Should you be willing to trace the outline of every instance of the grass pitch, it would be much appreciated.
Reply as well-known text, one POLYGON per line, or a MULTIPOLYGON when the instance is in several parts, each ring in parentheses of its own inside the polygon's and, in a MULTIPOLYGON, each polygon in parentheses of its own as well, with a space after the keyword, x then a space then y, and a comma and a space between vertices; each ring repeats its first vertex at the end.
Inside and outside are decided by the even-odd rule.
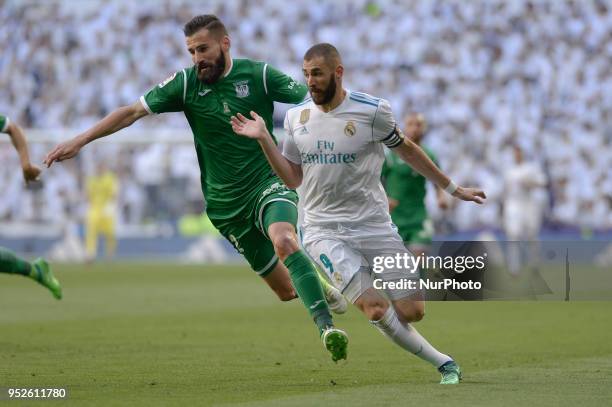
MULTIPOLYGON (((349 362, 334 364, 318 339, 317 331, 299 302, 283 303, 246 267, 206 267, 110 263, 91 266, 56 266, 54 270, 63 283, 65 299, 56 302, 44 288, 22 277, 0 274, 0 387, 67 387, 69 400, 48 403, 85 406, 129 405, 352 406, 395 405, 434 406, 509 406, 526 405, 549 406, 599 406, 612 404, 612 302, 428 302, 426 318, 416 326, 438 349, 452 354, 464 369, 464 381, 460 386, 441 387, 438 373, 425 362, 398 349, 369 324, 354 308, 335 321, 350 333, 349 362)), ((4 401, 8 405, 30 405, 34 402, 4 401)))

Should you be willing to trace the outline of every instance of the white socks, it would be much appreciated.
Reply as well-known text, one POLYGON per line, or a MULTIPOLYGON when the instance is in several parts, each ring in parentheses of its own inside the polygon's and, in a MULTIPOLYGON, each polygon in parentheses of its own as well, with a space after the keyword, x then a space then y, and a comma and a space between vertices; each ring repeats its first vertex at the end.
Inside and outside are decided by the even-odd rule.
POLYGON ((374 325, 387 337, 402 348, 414 354, 420 358, 429 362, 437 368, 449 361, 453 358, 438 351, 422 337, 416 329, 412 325, 408 324, 403 325, 399 320, 393 307, 390 306, 380 321, 369 321, 374 325))

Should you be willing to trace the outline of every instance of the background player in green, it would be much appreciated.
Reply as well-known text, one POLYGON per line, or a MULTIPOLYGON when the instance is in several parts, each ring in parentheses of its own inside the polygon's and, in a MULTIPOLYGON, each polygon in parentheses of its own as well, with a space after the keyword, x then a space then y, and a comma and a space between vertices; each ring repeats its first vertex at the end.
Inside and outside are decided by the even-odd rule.
MULTIPOLYGON (((424 254, 431 243, 434 231, 432 221, 428 216, 425 202, 426 192, 426 179, 394 154, 389 154, 386 158, 382 172, 385 183, 385 187, 389 202, 389 207, 393 223, 397 226, 399 233, 408 249, 416 256, 424 254)), ((438 162, 433 152, 421 143, 427 128, 427 123, 423 115, 419 113, 414 113, 407 116, 405 120, 405 136, 422 148, 430 159, 438 166, 438 162)), ((435 185, 437 202, 440 209, 445 210, 448 205, 444 191, 435 185)))
MULTIPOLYGON (((56 299, 61 299, 62 295, 61 287, 58 281, 54 276, 48 264, 44 259, 40 258, 31 263, 16 256, 13 252, 6 248, 0 247, 0 273, 19 274, 31 278, 48 288, 56 299)), ((7 117, 0 114, 0 132, 8 134, 13 144, 19 155, 21 165, 24 179, 26 183, 36 180, 40 174, 41 170, 37 167, 31 164, 29 157, 28 148, 25 135, 21 128, 7 117)))
POLYGON ((94 140, 114 133, 148 114, 183 111, 193 132, 196 151, 200 167, 202 188, 207 202, 207 214, 215 226, 247 260, 251 266, 284 302, 299 295, 318 327, 325 346, 331 352, 333 361, 346 358, 347 336, 343 331, 334 328, 328 306, 316 271, 309 258, 300 250, 296 234, 297 210, 297 194, 286 187, 273 172, 256 141, 234 136, 229 118, 239 112, 245 114, 253 110, 263 117, 271 133, 272 127, 273 102, 300 103, 308 91, 306 87, 264 63, 245 59, 232 59, 230 55, 231 42, 223 23, 214 15, 202 15, 194 17, 184 28, 187 48, 195 65, 175 73, 144 95, 134 104, 117 109, 84 133, 55 147, 45 158, 46 165, 74 157, 82 147, 94 140))

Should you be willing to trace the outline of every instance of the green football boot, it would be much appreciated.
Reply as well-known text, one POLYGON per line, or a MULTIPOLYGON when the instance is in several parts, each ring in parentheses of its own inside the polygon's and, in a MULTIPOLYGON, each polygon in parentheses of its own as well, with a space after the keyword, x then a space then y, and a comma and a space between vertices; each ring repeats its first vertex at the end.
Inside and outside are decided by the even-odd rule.
POLYGON ((457 363, 453 360, 452 360, 445 363, 437 369, 441 374, 442 378, 441 379, 440 384, 459 384, 460 380, 462 379, 462 375, 461 370, 457 363))
POLYGON ((321 337, 324 345, 327 350, 331 353, 332 359, 335 362, 342 359, 347 360, 347 355, 348 337, 345 332, 339 329, 332 327, 328 327, 322 332, 321 337))
POLYGON ((43 258, 39 258, 32 262, 32 266, 36 272, 34 279, 44 286, 48 288, 51 292, 54 297, 58 300, 62 298, 62 290, 61 286, 59 282, 53 274, 49 265, 43 258))

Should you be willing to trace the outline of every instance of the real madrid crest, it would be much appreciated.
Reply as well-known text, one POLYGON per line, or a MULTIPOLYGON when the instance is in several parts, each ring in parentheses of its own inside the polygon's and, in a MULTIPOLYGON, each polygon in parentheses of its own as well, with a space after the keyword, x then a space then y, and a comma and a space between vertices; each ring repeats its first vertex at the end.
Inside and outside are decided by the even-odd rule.
POLYGON ((249 96, 250 92, 249 91, 248 80, 244 81, 236 82, 234 83, 236 94, 237 98, 244 98, 248 96, 249 96))
POLYGON ((355 125, 352 121, 348 121, 344 129, 344 133, 347 137, 351 137, 355 135, 356 131, 356 129, 355 125))
POLYGON ((302 109, 300 116, 300 121, 299 119, 300 124, 304 124, 307 122, 308 122, 310 115, 310 109, 304 109, 303 111, 302 109))

